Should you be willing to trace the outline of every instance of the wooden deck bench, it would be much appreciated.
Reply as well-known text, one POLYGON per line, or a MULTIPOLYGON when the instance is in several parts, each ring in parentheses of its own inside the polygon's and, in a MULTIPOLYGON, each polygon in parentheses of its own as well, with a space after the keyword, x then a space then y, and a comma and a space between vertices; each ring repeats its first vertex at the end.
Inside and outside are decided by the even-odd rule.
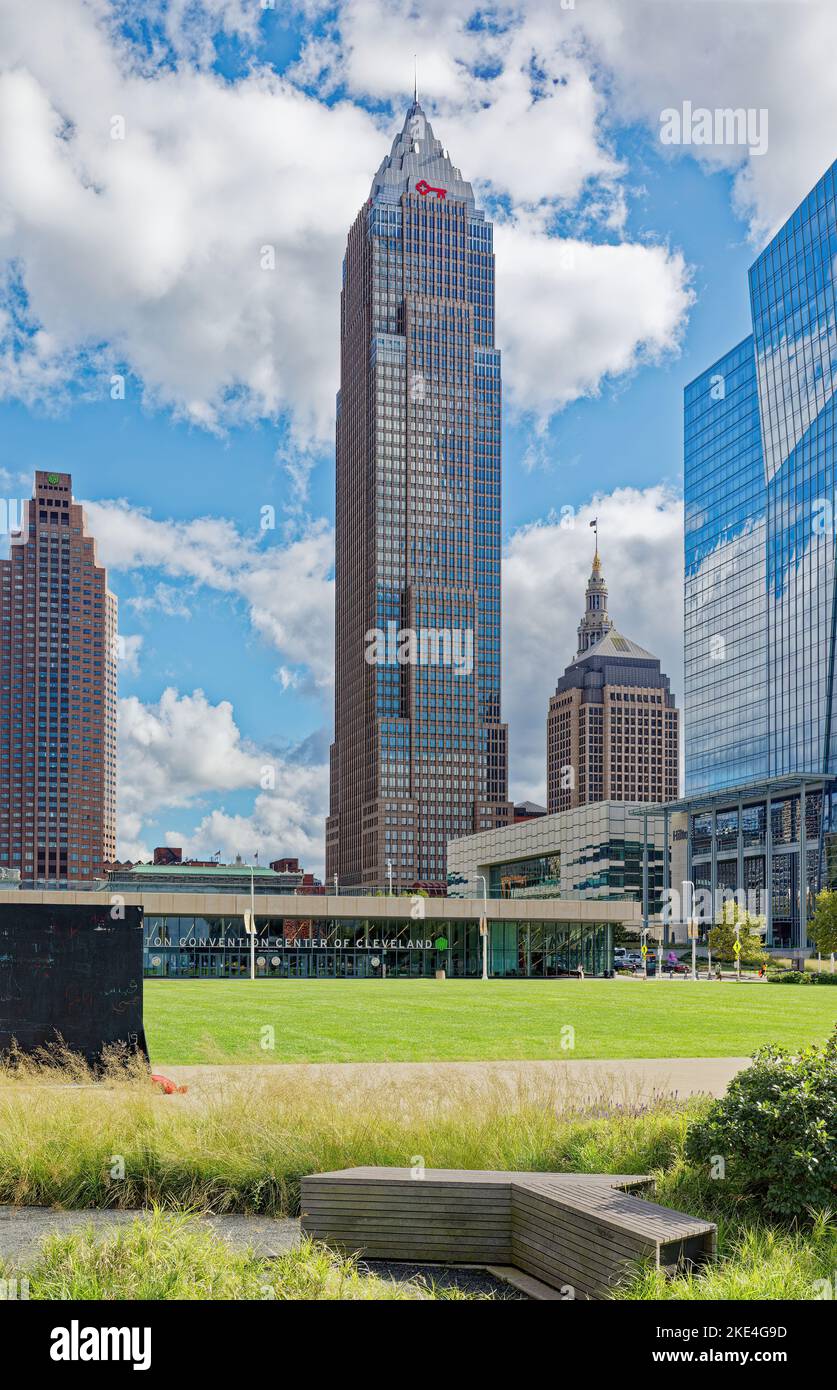
POLYGON ((411 1169, 365 1167, 307 1176, 302 1179, 302 1228, 306 1234, 346 1253, 399 1261, 513 1266, 569 1297, 600 1298, 624 1275, 632 1262, 645 1258, 670 1271, 715 1257, 716 1227, 634 1195, 652 1181, 646 1176, 532 1173, 471 1170, 424 1170, 419 1177, 411 1169))

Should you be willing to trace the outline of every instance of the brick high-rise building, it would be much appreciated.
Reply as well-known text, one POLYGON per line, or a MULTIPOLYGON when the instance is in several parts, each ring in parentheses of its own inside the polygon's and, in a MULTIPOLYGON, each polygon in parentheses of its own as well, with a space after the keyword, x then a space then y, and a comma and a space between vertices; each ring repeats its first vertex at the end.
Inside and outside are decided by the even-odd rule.
POLYGON ((475 204, 472 190, 435 136, 416 100, 348 235, 341 301, 341 374, 336 433, 336 689, 326 861, 328 885, 336 873, 342 886, 386 884, 391 863, 393 885, 445 881, 447 838, 508 823, 513 812, 507 797, 507 731, 500 714, 500 463, 501 387, 500 355, 494 344, 494 262, 491 225, 475 204))
POLYGON ((0 561, 0 866, 19 871, 23 880, 87 880, 103 874, 103 863, 115 858, 116 716, 116 600, 107 588, 105 570, 99 566, 81 506, 73 501, 70 474, 37 471, 33 499, 25 503, 20 534, 12 536, 9 559, 0 561))
POLYGON ((608 593, 597 548, 586 594, 586 609, 578 630, 579 645, 575 660, 567 667, 550 700, 547 724, 547 786, 549 814, 597 801, 663 802, 676 799, 678 792, 679 715, 667 676, 661 673, 659 660, 616 630, 607 612, 608 593))

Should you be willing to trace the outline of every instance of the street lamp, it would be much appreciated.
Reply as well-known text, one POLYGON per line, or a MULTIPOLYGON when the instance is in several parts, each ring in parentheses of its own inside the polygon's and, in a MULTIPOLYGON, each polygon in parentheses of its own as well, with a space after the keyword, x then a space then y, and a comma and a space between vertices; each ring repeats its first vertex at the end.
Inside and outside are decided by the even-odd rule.
POLYGON ((480 921, 480 932, 482 943, 482 977, 483 981, 488 981, 488 935, 487 912, 487 884, 485 876, 479 874, 475 876, 482 883, 483 897, 483 915, 480 921))
POLYGON ((688 899, 688 911, 681 913, 686 920, 688 936, 691 941, 692 973, 691 978, 693 982, 697 982, 698 977, 697 972, 696 953, 698 926, 697 918, 695 912, 695 902, 694 898, 695 890, 693 881, 685 880, 682 883, 682 890, 683 906, 688 899))
POLYGON ((249 921, 250 943, 250 979, 255 981, 255 933, 256 929, 255 920, 254 873, 254 867, 249 865, 251 883, 250 886, 250 908, 249 921))

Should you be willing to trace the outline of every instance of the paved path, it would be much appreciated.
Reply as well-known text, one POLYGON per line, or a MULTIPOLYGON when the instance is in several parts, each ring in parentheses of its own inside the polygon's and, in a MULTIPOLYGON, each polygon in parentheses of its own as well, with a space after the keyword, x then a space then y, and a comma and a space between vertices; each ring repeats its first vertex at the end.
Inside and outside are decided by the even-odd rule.
MULTIPOLYGON (((141 1210, 82 1210, 64 1211, 43 1207, 16 1207, 0 1206, 0 1259, 8 1260, 18 1269, 25 1267, 33 1259, 40 1241, 47 1235, 80 1232, 92 1226, 99 1236, 119 1226, 129 1225, 137 1216, 146 1218, 148 1213, 141 1210)), ((236 1215, 195 1218, 211 1227, 237 1249, 253 1248, 258 1255, 266 1257, 277 1255, 292 1248, 300 1239, 298 1219, 282 1218, 274 1219, 236 1215)))
POLYGON ((332 1087, 344 1094, 347 1089, 363 1089, 396 1082, 399 1086, 442 1085, 457 1081, 494 1090, 504 1087, 517 1093, 528 1084, 553 1085, 576 1101, 591 1101, 609 1092, 616 1100, 641 1102, 655 1095, 686 1097, 700 1093, 721 1096, 734 1075, 749 1064, 749 1058, 705 1058, 586 1060, 353 1063, 188 1065, 163 1067, 164 1074, 198 1094, 211 1094, 226 1085, 257 1085, 304 1077, 312 1083, 332 1087))

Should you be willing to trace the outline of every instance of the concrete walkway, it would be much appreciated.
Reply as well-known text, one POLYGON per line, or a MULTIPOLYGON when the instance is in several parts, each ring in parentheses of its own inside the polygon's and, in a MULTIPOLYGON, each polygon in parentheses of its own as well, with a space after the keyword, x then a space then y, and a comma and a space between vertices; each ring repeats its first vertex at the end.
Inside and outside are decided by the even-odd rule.
POLYGON ((723 1095, 732 1077, 749 1064, 749 1057, 707 1058, 521 1061, 405 1062, 192 1065, 160 1067, 164 1074, 199 1095, 210 1095, 226 1085, 262 1085, 300 1078, 342 1093, 395 1083, 403 1087, 435 1087, 464 1082, 468 1087, 483 1086, 492 1092, 502 1088, 517 1092, 529 1085, 552 1086, 578 1102, 593 1101, 606 1093, 641 1104, 655 1096, 723 1095))
MULTIPOLYGON (((148 1213, 142 1210, 104 1210, 98 1209, 65 1211, 42 1207, 18 1207, 0 1206, 0 1260, 7 1260, 17 1269, 22 1269, 32 1262, 42 1239, 48 1235, 82 1232, 92 1226, 99 1237, 116 1228, 129 1225, 136 1217, 147 1218, 148 1213)), ((210 1227, 237 1249, 252 1248, 259 1256, 272 1257, 291 1249, 300 1239, 298 1219, 284 1218, 273 1219, 238 1215, 226 1215, 194 1218, 210 1227)))

